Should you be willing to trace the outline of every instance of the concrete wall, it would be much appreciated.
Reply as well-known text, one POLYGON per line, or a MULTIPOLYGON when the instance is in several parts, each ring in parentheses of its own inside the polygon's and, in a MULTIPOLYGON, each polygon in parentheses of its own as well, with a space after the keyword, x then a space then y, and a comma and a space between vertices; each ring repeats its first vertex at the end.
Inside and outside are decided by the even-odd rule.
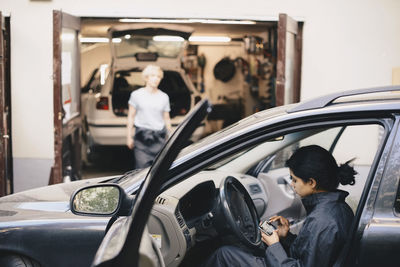
POLYGON ((174 0, 166 1, 162 0, 144 1, 120 0, 116 1, 96 0, 77 1, 71 0, 36 1, 22 0, 1 0, 0 10, 5 14, 11 16, 11 39, 12 133, 15 181, 18 185, 28 178, 23 173, 30 173, 29 179, 37 179, 38 184, 46 184, 49 177, 49 168, 33 168, 31 163, 40 159, 43 166, 51 166, 54 158, 53 116, 52 45, 52 10, 59 9, 76 16, 137 17, 171 17, 276 20, 279 13, 286 13, 305 22, 304 28, 302 80, 301 89, 302 99, 340 90, 391 84, 393 68, 400 66, 400 0, 339 0, 335 1, 321 0, 253 0, 249 2, 232 0, 227 7, 226 1, 205 0, 201 1, 174 0))

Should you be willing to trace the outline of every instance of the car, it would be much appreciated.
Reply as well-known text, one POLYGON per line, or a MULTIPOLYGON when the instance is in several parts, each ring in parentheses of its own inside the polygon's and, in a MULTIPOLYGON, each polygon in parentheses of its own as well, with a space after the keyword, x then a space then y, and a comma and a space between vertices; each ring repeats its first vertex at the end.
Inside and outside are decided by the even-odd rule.
POLYGON ((350 193, 346 200, 356 214, 348 238, 334 266, 398 266, 397 252, 400 248, 400 196, 399 181, 400 159, 400 85, 340 92, 259 112, 190 145, 185 144, 212 107, 207 100, 201 100, 185 118, 158 155, 150 168, 132 171, 120 176, 96 178, 35 189, 0 198, 0 266, 15 266, 10 263, 25 260, 46 266, 197 266, 221 245, 232 244, 256 250, 261 245, 258 223, 276 214, 289 218, 291 232, 296 233, 301 227, 306 215, 300 199, 291 189, 289 174, 285 161, 296 148, 310 144, 317 144, 329 150, 341 164, 351 159, 357 172, 356 185, 340 187, 350 193))
MULTIPOLYGON (((112 60, 110 67, 105 69, 105 80, 102 86, 100 82, 100 72, 94 72, 89 80, 89 85, 84 87, 82 99, 84 144, 83 152, 87 153, 82 155, 84 162, 89 164, 96 156, 96 152, 111 146, 126 146, 126 130, 128 107, 128 102, 131 92, 145 85, 141 73, 147 65, 152 64, 160 66, 164 72, 164 76, 160 83, 159 88, 169 95, 171 109, 170 113, 172 129, 175 129, 185 116, 202 97, 182 67, 182 59, 184 55, 184 50, 187 44, 187 40, 193 31, 193 28, 185 26, 163 26, 152 24, 130 25, 132 24, 113 26, 108 30, 112 60)), ((191 137, 190 142, 196 141, 205 135, 205 123, 201 123, 191 137)))

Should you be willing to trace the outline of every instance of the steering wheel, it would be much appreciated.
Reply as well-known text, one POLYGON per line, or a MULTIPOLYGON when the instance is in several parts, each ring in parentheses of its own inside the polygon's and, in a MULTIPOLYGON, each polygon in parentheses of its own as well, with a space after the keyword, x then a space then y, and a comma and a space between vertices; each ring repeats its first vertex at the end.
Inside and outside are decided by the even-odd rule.
POLYGON ((222 212, 229 227, 236 236, 241 240, 244 245, 251 247, 259 247, 261 243, 261 235, 259 229, 258 230, 259 221, 256 209, 252 200, 249 194, 243 185, 234 177, 228 176, 222 180, 220 188, 219 195, 222 212))

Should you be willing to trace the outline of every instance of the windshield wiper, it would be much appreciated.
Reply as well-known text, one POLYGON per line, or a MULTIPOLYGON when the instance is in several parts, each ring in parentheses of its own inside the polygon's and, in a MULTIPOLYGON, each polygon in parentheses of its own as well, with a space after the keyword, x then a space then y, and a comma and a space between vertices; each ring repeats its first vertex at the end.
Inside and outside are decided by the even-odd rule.
POLYGON ((144 169, 136 169, 129 171, 125 173, 119 177, 116 178, 110 181, 112 183, 119 183, 126 179, 127 178, 143 170, 144 169))

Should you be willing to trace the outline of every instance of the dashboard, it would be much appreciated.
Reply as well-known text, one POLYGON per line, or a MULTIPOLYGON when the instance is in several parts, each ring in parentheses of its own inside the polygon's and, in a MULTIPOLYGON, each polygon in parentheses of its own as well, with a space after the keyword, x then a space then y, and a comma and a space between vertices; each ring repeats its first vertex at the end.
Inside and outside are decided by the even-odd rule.
POLYGON ((156 239, 164 259, 166 266, 171 267, 178 266, 183 259, 186 253, 202 238, 208 235, 202 235, 202 232, 214 228, 211 222, 212 216, 211 212, 217 204, 220 184, 226 176, 233 176, 239 180, 249 192, 259 213, 264 211, 267 204, 267 196, 260 181, 252 176, 241 174, 235 174, 214 170, 212 171, 203 171, 193 176, 170 188, 157 197, 148 223, 149 231, 152 237, 156 239))
POLYGON ((213 181, 206 181, 196 186, 180 199, 178 208, 183 218, 186 222, 187 226, 190 228, 194 226, 196 220, 211 211, 214 207, 218 192, 213 181))

